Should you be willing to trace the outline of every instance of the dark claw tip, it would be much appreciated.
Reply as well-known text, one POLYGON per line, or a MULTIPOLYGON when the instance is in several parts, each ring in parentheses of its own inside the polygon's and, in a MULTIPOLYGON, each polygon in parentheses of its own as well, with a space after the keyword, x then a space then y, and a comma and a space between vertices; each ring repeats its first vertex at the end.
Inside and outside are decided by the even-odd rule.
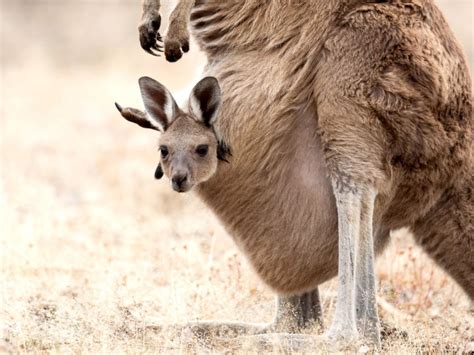
POLYGON ((159 56, 159 54, 157 54, 154 52, 153 52, 151 48, 147 48, 149 49, 145 49, 145 51, 154 56, 159 56))
POLYGON ((153 49, 157 52, 163 52, 163 47, 156 43, 155 44, 153 47, 153 49))
POLYGON ((120 105, 116 102, 115 101, 115 106, 120 113, 122 113, 123 109, 121 105, 120 105))

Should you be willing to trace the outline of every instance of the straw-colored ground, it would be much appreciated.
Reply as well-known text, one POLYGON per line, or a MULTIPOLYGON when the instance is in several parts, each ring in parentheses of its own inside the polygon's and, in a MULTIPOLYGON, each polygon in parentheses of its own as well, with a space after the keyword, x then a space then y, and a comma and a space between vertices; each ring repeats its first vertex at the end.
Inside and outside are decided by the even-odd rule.
MULTIPOLYGON (((145 74, 158 78, 175 92, 194 81, 203 57, 193 52, 175 65, 145 54, 139 47, 135 28, 139 17, 139 1, 45 1, 23 2, 1 0, 2 35, 0 107, 1 111, 1 220, 0 255, 1 265, 0 352, 173 352, 205 349, 188 337, 171 331, 158 332, 152 325, 178 323, 202 319, 271 321, 274 303, 272 293, 258 279, 214 217, 192 194, 179 195, 172 192, 166 181, 154 181, 153 172, 158 158, 155 135, 125 122, 114 110, 113 101, 140 107, 136 78, 145 74)), ((409 333, 407 338, 387 340, 383 349, 393 353, 474 351, 474 321, 469 302, 457 286, 412 243, 410 236, 403 232, 394 236, 392 244, 377 263, 378 289, 381 316, 387 322, 409 333)), ((468 52, 472 53, 472 4, 468 0, 442 2, 468 52)), ((326 325, 330 321, 334 299, 334 282, 321 286, 326 325)), ((225 351, 224 346, 212 350, 225 351)))

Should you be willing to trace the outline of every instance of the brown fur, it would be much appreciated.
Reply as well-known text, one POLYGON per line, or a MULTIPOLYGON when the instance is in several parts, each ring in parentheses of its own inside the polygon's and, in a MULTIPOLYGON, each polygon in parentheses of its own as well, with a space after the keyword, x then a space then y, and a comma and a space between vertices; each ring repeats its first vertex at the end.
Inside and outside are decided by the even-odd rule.
POLYGON ((409 227, 422 247, 474 298, 474 199, 473 124, 471 82, 464 56, 440 12, 431 0, 395 0, 387 1, 337 0, 313 1, 285 0, 261 1, 253 0, 220 2, 200 0, 191 15, 193 33, 210 60, 204 73, 218 78, 224 94, 217 129, 234 150, 231 164, 220 163, 216 174, 208 181, 198 186, 198 193, 221 220, 263 280, 281 294, 296 294, 309 290, 337 274, 337 214, 329 177, 345 188, 360 184, 376 187, 378 192, 374 217, 376 251, 380 252, 387 241, 389 231, 401 227, 409 227))
POLYGON ((187 183, 190 189, 195 184, 209 179, 216 171, 218 161, 217 156, 217 141, 212 130, 197 122, 188 115, 184 114, 177 118, 165 133, 160 138, 160 145, 168 147, 169 151, 169 156, 161 160, 164 172, 166 176, 171 177, 176 173, 177 159, 185 160, 186 170, 193 173, 187 175, 188 179, 187 183), (209 152, 204 158, 196 154, 196 148, 201 145, 209 146, 209 152))

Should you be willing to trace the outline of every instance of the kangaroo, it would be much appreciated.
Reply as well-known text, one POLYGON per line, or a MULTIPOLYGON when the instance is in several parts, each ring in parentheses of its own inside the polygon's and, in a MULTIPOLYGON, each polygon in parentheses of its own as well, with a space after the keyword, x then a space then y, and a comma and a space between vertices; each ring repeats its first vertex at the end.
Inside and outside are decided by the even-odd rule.
MULTIPOLYGON (((218 118, 213 125, 215 133, 233 149, 229 164, 218 160, 216 171, 201 181, 194 177, 195 166, 172 160, 169 166, 183 166, 197 193, 218 216, 261 278, 280 295, 274 325, 224 324, 240 333, 289 330, 281 319, 290 319, 289 323, 304 326, 321 316, 317 286, 338 274, 338 287, 335 315, 326 336, 332 342, 350 342, 359 337, 378 346, 380 342, 380 328, 375 299, 374 257, 386 246, 391 230, 408 226, 421 247, 458 282, 470 298, 474 299, 474 188, 472 85, 464 55, 441 13, 432 0, 330 0, 300 1, 296 0, 242 1, 181 0, 172 14, 163 47, 168 60, 175 61, 190 47, 187 26, 190 19, 193 36, 209 59, 204 74, 218 78, 222 91, 218 118)), ((159 12, 159 0, 144 0, 144 26, 151 30, 151 43, 141 33, 142 45, 147 50, 157 45, 158 30, 151 25, 159 12)), ((153 106, 164 102, 142 88, 148 121, 153 120, 153 106)), ((218 329, 219 323, 195 324, 200 330, 218 329)), ((173 167, 164 173, 173 180, 173 167)), ((188 139, 183 146, 196 147, 188 139)))

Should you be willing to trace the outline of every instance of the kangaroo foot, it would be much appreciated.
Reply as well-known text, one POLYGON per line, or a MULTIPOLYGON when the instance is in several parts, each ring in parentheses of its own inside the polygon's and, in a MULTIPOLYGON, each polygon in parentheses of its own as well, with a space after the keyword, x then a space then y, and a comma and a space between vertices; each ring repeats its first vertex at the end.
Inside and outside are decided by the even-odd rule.
POLYGON ((277 309, 276 316, 273 322, 269 323, 252 323, 232 322, 228 323, 210 322, 203 322, 189 323, 187 327, 195 336, 202 337, 216 336, 232 337, 270 333, 297 333, 304 329, 309 328, 316 324, 321 325, 321 307, 318 289, 299 295, 283 297, 278 297, 277 302, 277 309))
POLYGON ((192 335, 201 339, 224 338, 234 338, 240 336, 264 333, 270 325, 263 323, 226 322, 217 322, 208 321, 204 322, 191 322, 186 324, 182 329, 183 332, 190 331, 192 335))
MULTIPOLYGON (((203 322, 192 322, 185 325, 155 326, 149 326, 148 329, 158 332, 166 330, 172 330, 182 334, 184 339, 195 339, 206 346, 213 345, 231 344, 235 342, 239 343, 239 338, 242 338, 268 334, 269 336, 254 339, 269 344, 275 336, 270 334, 286 334, 299 333, 305 329, 309 329, 316 325, 321 325, 321 307, 318 289, 317 288, 312 291, 299 295, 282 297, 278 297, 276 317, 272 323, 220 322, 209 321, 203 322)), ((294 341, 299 342, 298 338, 290 338, 290 342, 294 341)), ((126 110, 121 108, 122 113, 126 110)))
POLYGON ((288 353, 297 352, 304 352, 313 353, 320 349, 324 344, 321 337, 310 335, 297 334, 279 333, 271 333, 267 334, 263 334, 251 336, 242 336, 229 343, 229 346, 239 349, 261 352, 272 352, 278 349, 278 352, 288 353))
POLYGON ((229 349, 245 349, 261 351, 275 349, 275 348, 295 351, 310 350, 318 349, 317 345, 325 344, 322 338, 317 336, 303 334, 283 333, 274 333, 275 323, 266 324, 234 323, 202 322, 204 323, 191 323, 187 325, 182 334, 185 339, 197 339, 200 344, 209 347, 225 347, 229 349), (185 331, 189 331, 193 334, 187 335, 185 331))
POLYGON ((230 339, 242 336, 259 334, 264 333, 270 330, 273 324, 259 323, 231 322, 204 321, 200 322, 191 322, 184 324, 160 325, 149 325, 147 329, 157 333, 170 331, 182 334, 185 338, 197 338, 200 340, 208 341, 214 339, 230 339))
POLYGON ((328 341, 327 337, 307 334, 272 333, 248 336, 242 336, 230 341, 226 344, 228 348, 261 352, 274 352, 274 351, 286 353, 319 353, 341 351, 357 352, 361 348, 361 344, 357 342, 346 343, 342 345, 338 342, 328 341))

